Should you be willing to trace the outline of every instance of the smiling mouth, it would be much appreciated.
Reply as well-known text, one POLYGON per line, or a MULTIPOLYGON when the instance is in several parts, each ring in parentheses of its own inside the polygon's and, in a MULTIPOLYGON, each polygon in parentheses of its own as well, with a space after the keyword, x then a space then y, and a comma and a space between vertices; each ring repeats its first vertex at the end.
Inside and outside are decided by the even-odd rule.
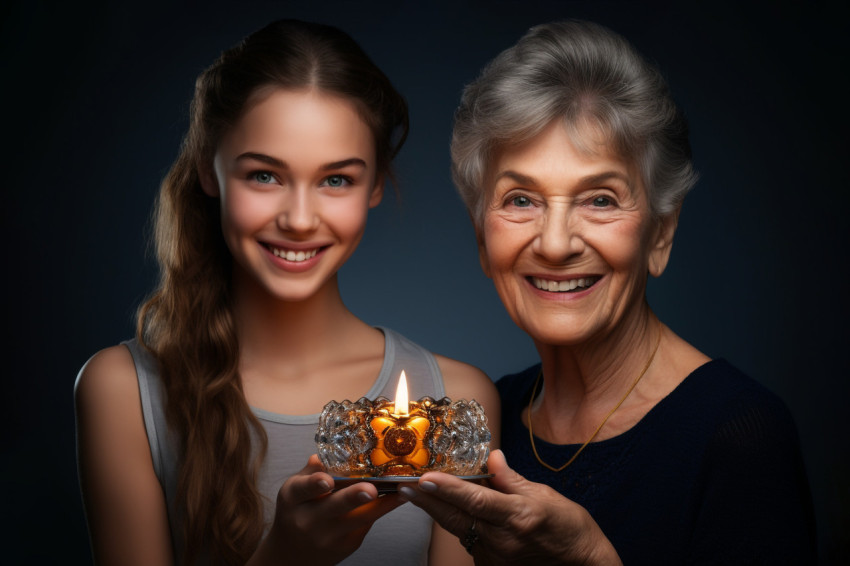
POLYGON ((299 250, 297 251, 278 248, 268 245, 266 247, 276 256, 291 262, 302 262, 310 259, 316 256, 316 254, 323 248, 317 248, 310 250, 299 250))
POLYGON ((562 280, 560 281, 550 280, 534 277, 529 278, 535 287, 541 290, 552 292, 576 292, 587 289, 596 283, 601 277, 595 276, 568 280, 562 280))

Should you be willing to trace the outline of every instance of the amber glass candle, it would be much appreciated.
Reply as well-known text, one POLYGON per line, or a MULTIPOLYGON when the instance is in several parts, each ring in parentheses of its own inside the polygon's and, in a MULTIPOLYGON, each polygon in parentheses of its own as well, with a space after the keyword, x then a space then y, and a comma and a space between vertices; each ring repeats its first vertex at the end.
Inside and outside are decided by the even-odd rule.
POLYGON ((490 435, 483 409, 476 401, 455 401, 445 398, 435 402, 430 396, 412 402, 408 401, 406 375, 402 371, 394 403, 383 397, 372 401, 362 397, 357 403, 346 400, 342 402, 330 401, 323 410, 315 438, 320 459, 329 473, 348 478, 361 478, 397 476, 417 476, 429 470, 438 470, 463 476, 480 474, 485 471, 489 447, 490 435))

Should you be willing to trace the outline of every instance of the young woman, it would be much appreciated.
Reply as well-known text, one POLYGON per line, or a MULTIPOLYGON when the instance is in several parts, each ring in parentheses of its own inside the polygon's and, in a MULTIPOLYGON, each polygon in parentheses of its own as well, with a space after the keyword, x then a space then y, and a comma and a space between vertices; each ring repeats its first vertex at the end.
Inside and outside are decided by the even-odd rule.
POLYGON ((424 396, 477 399, 492 417, 491 428, 498 432, 498 397, 489 379, 475 368, 425 351, 392 331, 371 327, 353 315, 341 301, 337 272, 354 251, 364 231, 368 210, 380 203, 391 162, 407 135, 407 104, 353 40, 335 27, 281 20, 259 30, 228 51, 198 78, 188 134, 179 156, 162 185, 157 207, 155 239, 162 273, 160 286, 140 310, 137 338, 96 353, 81 370, 75 389, 80 479, 97 564, 293 564, 372 563, 376 554, 397 564, 420 564, 427 553, 432 563, 472 563, 457 539, 435 526, 423 512, 393 496, 379 496, 374 485, 362 482, 339 490, 313 454, 318 414, 327 401, 384 395, 391 398, 401 369, 407 371, 412 399, 424 396))

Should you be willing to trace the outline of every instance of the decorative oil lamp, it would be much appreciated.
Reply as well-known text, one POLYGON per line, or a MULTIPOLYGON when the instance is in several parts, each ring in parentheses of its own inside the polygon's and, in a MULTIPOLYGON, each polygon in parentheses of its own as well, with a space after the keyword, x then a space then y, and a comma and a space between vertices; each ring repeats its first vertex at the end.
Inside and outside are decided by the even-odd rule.
POLYGON ((330 474, 348 478, 406 478, 420 476, 426 471, 437 470, 461 476, 475 476, 486 472, 486 461, 489 454, 490 434, 483 409, 475 400, 469 401, 461 400, 453 402, 446 397, 437 402, 428 396, 413 402, 409 401, 406 374, 402 371, 399 380, 394 403, 382 397, 373 401, 363 398, 356 402, 346 400, 342 402, 331 401, 323 408, 315 438, 320 459, 330 474))

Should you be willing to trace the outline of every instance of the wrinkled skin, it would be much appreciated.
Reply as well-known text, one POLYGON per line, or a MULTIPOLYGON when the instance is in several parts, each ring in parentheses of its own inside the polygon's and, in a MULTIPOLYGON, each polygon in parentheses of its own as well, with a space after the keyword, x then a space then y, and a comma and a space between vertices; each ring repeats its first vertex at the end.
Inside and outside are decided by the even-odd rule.
POLYGON ((435 472, 424 474, 415 488, 401 487, 402 498, 409 500, 427 512, 444 528, 462 540, 469 532, 474 520, 478 539, 470 549, 477 565, 548 565, 581 564, 615 565, 622 564, 615 550, 586 510, 547 486, 528 481, 509 467, 501 451, 492 452, 488 462, 489 471, 495 475, 489 481, 489 487, 465 481, 451 475, 435 472))

